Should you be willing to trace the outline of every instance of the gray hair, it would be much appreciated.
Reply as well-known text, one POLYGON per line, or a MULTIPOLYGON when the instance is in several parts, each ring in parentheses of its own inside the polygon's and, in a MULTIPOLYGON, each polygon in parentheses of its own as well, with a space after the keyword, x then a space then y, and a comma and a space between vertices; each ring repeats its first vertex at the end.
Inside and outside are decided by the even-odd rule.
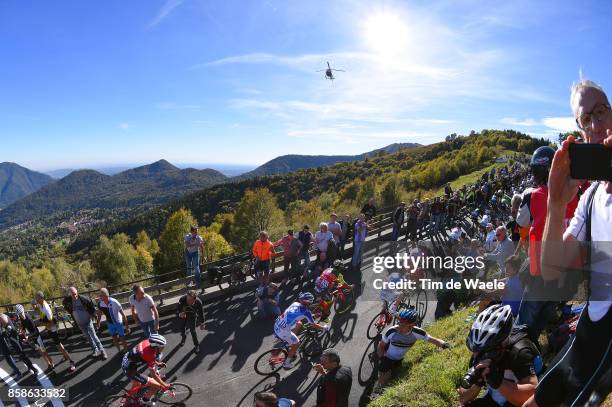
POLYGON ((109 296, 109 292, 107 288, 101 288, 100 291, 100 293, 106 296, 109 296))
POLYGON ((602 87, 593 81, 588 79, 582 79, 582 78, 578 81, 573 83, 571 88, 570 99, 570 106, 575 117, 577 116, 578 110, 578 95, 585 89, 594 89, 600 92, 605 96, 607 101, 607 96, 605 92, 602 87))
POLYGON ((319 228, 323 227, 323 226, 327 228, 328 228, 328 224, 326 222, 322 222, 319 224, 319 228))
POLYGON ((496 232, 504 232, 502 233, 507 234, 507 230, 505 226, 499 226, 496 228, 496 232))
POLYGON ((322 356, 326 356, 331 362, 340 363, 340 356, 338 352, 333 348, 327 348, 329 349, 325 349, 322 353, 322 356))

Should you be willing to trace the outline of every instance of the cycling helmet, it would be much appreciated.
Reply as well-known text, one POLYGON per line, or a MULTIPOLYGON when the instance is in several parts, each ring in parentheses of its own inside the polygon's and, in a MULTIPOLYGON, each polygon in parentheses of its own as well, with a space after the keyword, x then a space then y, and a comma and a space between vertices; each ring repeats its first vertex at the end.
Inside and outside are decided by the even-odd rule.
POLYGON ((543 185, 547 184, 548 180, 548 176, 554 154, 554 150, 550 147, 546 146, 542 146, 535 150, 532 156, 530 163, 531 171, 533 175, 534 180, 537 185, 543 185))
POLYGON ((151 334, 149 338, 148 339, 151 346, 152 347, 165 347, 167 343, 165 338, 161 335, 157 334, 151 334))
POLYGON ((18 303, 15 307, 15 311, 17 315, 23 315, 25 313, 25 309, 23 305, 19 304, 18 303))
POLYGON ((298 299, 300 301, 314 302, 314 295, 309 292, 303 292, 299 294, 298 299))
POLYGON ((342 261, 338 259, 333 262, 333 267, 336 268, 341 267, 343 263, 342 262, 342 261))
POLYGON ((466 340, 467 347, 473 352, 481 352, 490 350, 495 348, 501 346, 510 334, 513 324, 513 317, 510 305, 503 306, 498 304, 488 308, 479 314, 472 326, 466 340))
POLYGON ((410 322, 416 322, 418 318, 418 315, 416 311, 412 309, 407 309, 409 310, 403 310, 399 312, 398 317, 399 319, 406 320, 410 322))

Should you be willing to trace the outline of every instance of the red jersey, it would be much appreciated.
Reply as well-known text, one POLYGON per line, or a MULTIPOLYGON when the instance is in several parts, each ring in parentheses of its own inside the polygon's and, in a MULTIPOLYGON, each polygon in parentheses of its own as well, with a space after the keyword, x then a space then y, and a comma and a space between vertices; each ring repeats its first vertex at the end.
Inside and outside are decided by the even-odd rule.
POLYGON ((132 361, 138 363, 146 363, 151 370, 155 365, 156 360, 157 362, 157 355, 155 349, 152 347, 147 339, 142 341, 132 348, 128 353, 128 358, 132 361))

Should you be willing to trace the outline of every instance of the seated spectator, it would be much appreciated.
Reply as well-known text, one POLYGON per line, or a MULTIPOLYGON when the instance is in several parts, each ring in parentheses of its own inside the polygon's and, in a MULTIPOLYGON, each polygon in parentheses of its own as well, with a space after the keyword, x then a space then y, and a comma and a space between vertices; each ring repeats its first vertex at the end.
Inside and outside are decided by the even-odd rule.
POLYGON ((486 252, 492 252, 495 248, 496 236, 496 232, 493 227, 493 223, 488 223, 486 226, 486 235, 484 244, 484 248, 486 252))
POLYGON ((504 289, 499 290, 483 291, 483 295, 484 299, 479 303, 479 312, 483 311, 486 308, 497 303, 510 306, 514 317, 518 316, 519 307, 523 292, 523 285, 519 277, 519 271, 522 261, 519 255, 512 255, 505 261, 505 285, 504 289))
POLYGON ((495 232, 495 236, 497 240, 497 245, 493 251, 484 255, 485 260, 492 261, 496 262, 499 267, 499 276, 503 276, 505 269, 505 265, 506 261, 514 252, 515 248, 513 242, 508 239, 507 234, 506 228, 503 226, 499 226, 495 232))
POLYGON ((364 205, 361 211, 365 216, 366 220, 366 221, 370 221, 375 215, 376 217, 377 209, 374 202, 374 198, 370 198, 367 204, 364 205))
POLYGON ((258 316, 263 319, 271 316, 275 317, 279 316, 281 312, 279 306, 279 289, 277 284, 272 282, 265 286, 259 286, 256 292, 258 312, 258 316))

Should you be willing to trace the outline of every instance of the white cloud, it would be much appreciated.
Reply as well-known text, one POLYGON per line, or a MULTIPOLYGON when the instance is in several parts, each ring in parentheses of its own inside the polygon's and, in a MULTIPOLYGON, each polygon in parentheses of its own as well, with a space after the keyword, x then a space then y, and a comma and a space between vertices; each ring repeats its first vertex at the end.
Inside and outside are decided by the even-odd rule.
POLYGON ((183 3, 184 0, 167 0, 164 4, 160 9, 154 19, 149 23, 148 27, 149 29, 155 26, 160 23, 171 13, 179 6, 183 3))
POLYGON ((134 127, 134 126, 128 123, 124 122, 123 122, 118 125, 118 126, 122 131, 126 131, 134 127))
POLYGON ((573 131, 577 130, 575 119, 570 116, 568 117, 548 117, 543 119, 542 123, 547 127, 558 132, 566 132, 573 131))
POLYGON ((509 125, 514 126, 531 127, 541 125, 541 122, 537 120, 529 118, 525 119, 520 119, 509 117, 505 117, 500 120, 500 123, 509 125))

